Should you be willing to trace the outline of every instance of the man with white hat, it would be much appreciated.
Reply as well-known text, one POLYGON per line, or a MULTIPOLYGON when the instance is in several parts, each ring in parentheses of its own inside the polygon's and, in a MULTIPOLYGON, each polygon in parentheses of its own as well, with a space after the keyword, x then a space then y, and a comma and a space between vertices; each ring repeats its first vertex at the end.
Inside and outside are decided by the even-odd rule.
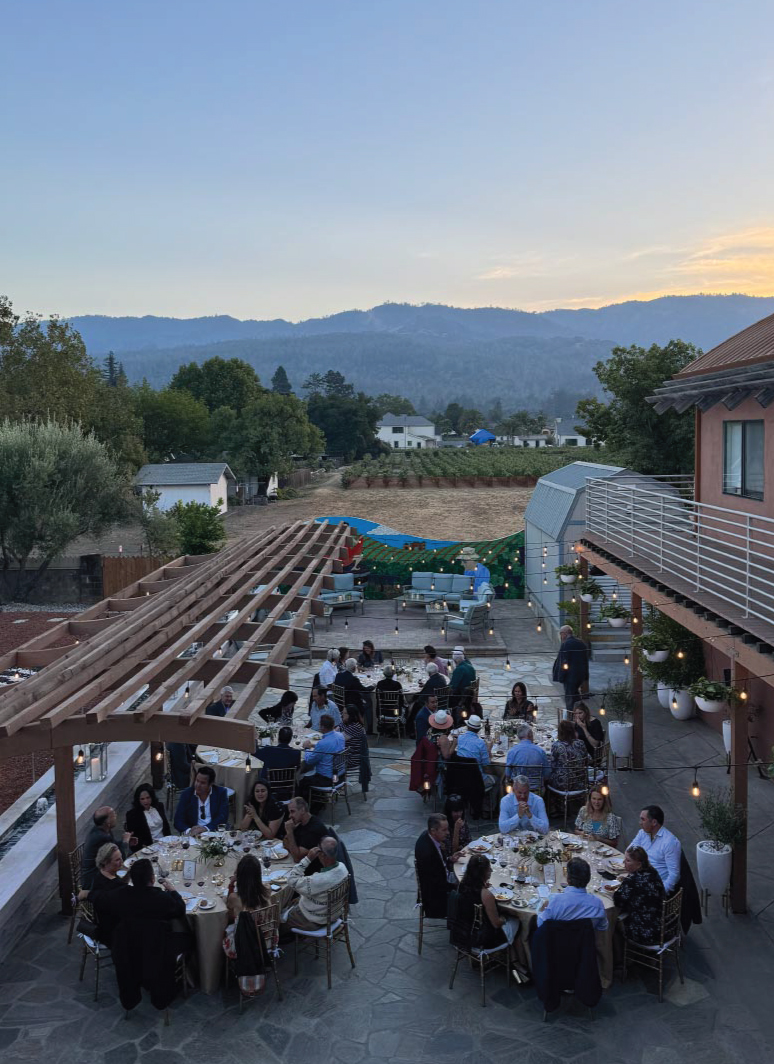
POLYGON ((447 762, 456 749, 457 737, 447 735, 453 726, 453 719, 451 713, 446 710, 436 710, 430 716, 428 722, 430 734, 429 738, 436 744, 441 758, 447 762))
POLYGON ((455 703, 463 697, 465 690, 476 681, 476 671, 466 657, 462 647, 455 647, 452 657, 454 667, 449 682, 455 703))
POLYGON ((478 762, 486 791, 495 786, 495 778, 486 771, 490 765, 490 746, 479 734, 483 724, 482 718, 474 714, 467 719, 467 727, 458 738, 457 749, 458 756, 462 758, 470 758, 478 762))

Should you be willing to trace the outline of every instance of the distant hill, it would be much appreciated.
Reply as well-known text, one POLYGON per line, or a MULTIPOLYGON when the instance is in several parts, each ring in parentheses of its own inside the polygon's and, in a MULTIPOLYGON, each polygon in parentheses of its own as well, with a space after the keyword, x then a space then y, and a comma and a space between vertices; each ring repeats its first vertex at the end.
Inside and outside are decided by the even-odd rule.
POLYGON ((191 319, 84 316, 71 319, 95 359, 113 349, 120 357, 131 381, 146 378, 157 387, 167 382, 181 363, 217 356, 242 358, 252 364, 266 384, 278 364, 283 363, 296 390, 309 373, 337 367, 361 389, 374 393, 388 390, 417 398, 438 392, 437 407, 442 399, 464 397, 467 404, 490 401, 499 395, 506 407, 537 405, 557 387, 578 395, 595 393, 599 387, 590 367, 616 344, 662 344, 677 337, 706 350, 750 324, 774 312, 774 297, 693 295, 625 302, 593 310, 558 310, 536 313, 498 308, 463 309, 439 305, 384 304, 365 311, 353 310, 300 322, 241 320, 226 315, 191 319))

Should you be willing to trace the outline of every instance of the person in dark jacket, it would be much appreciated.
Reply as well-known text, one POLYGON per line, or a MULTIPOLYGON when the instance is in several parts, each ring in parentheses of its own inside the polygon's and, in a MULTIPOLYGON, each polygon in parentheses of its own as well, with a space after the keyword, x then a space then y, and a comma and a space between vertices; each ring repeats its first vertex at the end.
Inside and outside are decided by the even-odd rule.
POLYGON ((228 794, 226 788, 215 785, 215 771, 210 765, 202 765, 197 768, 194 784, 181 793, 174 819, 175 826, 179 832, 196 835, 208 830, 214 831, 222 824, 227 824, 229 819, 228 794))
POLYGON ((626 919, 617 923, 627 937, 642 945, 656 945, 660 940, 663 904, 665 897, 664 885, 659 874, 651 865, 644 849, 638 846, 632 846, 624 853, 624 866, 628 875, 612 896, 619 913, 626 914, 626 919))
POLYGON ((362 645, 362 650, 358 657, 357 661, 360 668, 370 668, 383 662, 383 657, 382 652, 375 649, 373 642, 369 640, 365 640, 362 645))
POLYGON ((143 784, 135 790, 132 807, 126 813, 125 828, 134 838, 131 848, 133 852, 150 845, 159 838, 171 834, 169 823, 163 806, 158 799, 151 785, 143 784))
POLYGON ((443 814, 434 813, 429 816, 427 830, 421 834, 415 845, 415 858, 425 916, 429 918, 445 918, 447 914, 448 893, 456 886, 456 877, 450 868, 446 858, 444 845, 450 829, 447 818, 443 814))
POLYGON ((286 726, 292 725, 293 716, 298 699, 298 695, 292 691, 284 691, 278 704, 265 708, 257 713, 262 719, 268 723, 279 723, 286 726))
POLYGON ((561 645, 553 666, 552 680, 563 685, 567 718, 571 719, 574 705, 580 688, 587 685, 589 677, 588 648, 585 643, 574 635, 572 627, 564 624, 560 629, 561 645))
POLYGON ((193 745, 182 743, 168 743, 166 746, 169 757, 170 772, 174 786, 180 791, 190 786, 191 772, 191 765, 197 748, 193 745))
POLYGON ((96 855, 103 845, 108 842, 113 843, 119 847, 124 858, 129 855, 132 838, 131 832, 125 831, 121 840, 115 839, 113 831, 118 818, 113 807, 101 806, 93 814, 93 825, 85 841, 81 867, 81 887, 88 890, 96 873, 96 855))
POLYGON ((353 704, 358 706, 364 719, 368 722, 372 714, 372 706, 371 693, 373 689, 364 685, 356 675, 357 661, 353 658, 349 658, 345 661, 343 669, 336 675, 335 684, 345 689, 345 704, 353 704))
POLYGON ((219 700, 208 705, 205 710, 206 715, 221 717, 225 717, 234 702, 234 690, 229 686, 224 686, 221 692, 221 696, 219 700))
POLYGON ((292 747, 293 731, 288 725, 280 728, 278 733, 276 746, 256 746, 256 757, 263 762, 262 778, 266 778, 268 769, 275 769, 298 768, 301 760, 301 751, 292 747))

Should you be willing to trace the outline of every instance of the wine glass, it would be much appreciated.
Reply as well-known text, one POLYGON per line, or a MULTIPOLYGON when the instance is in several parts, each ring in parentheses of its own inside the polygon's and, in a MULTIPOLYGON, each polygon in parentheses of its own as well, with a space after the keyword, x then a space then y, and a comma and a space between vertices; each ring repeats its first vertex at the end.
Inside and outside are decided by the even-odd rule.
POLYGON ((265 871, 269 871, 271 866, 271 860, 269 852, 268 849, 264 851, 262 861, 265 871))
POLYGON ((204 891, 203 889, 205 885, 205 879, 203 873, 202 873, 197 881, 197 883, 200 889, 199 892, 199 897, 204 897, 204 891))
POLYGON ((190 839, 186 836, 185 838, 184 836, 182 843, 182 847, 184 850, 188 850, 190 846, 190 839))

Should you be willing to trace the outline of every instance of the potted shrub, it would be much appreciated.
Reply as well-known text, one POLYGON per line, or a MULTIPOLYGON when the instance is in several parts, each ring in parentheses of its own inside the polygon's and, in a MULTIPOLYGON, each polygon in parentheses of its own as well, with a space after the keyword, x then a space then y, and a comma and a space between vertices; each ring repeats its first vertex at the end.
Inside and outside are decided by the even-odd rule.
POLYGON ((600 610, 600 617, 607 620, 609 625, 614 628, 622 628, 631 620, 631 612, 617 602, 613 602, 603 606, 600 610))
POLYGON ((706 838, 696 844, 697 869, 701 887, 711 894, 720 895, 724 894, 730 882, 732 865, 732 847, 744 839, 746 828, 745 816, 743 807, 733 802, 729 791, 711 791, 697 802, 702 831, 706 838))
POLYGON ((574 584, 578 578, 578 567, 573 564, 563 564, 554 568, 555 573, 563 584, 574 584))
POLYGON ((689 689, 694 698, 699 709, 704 712, 711 713, 719 712, 731 704, 733 697, 733 690, 722 682, 711 681, 703 675, 692 684, 689 689))
POLYGON ((603 705, 606 713, 611 718, 608 724, 608 738, 610 749, 615 757, 627 758, 631 756, 633 740, 633 697, 631 683, 627 680, 608 684, 603 694, 603 705))
POLYGON ((604 593, 600 585, 593 578, 586 578, 579 581, 578 588, 581 600, 586 603, 590 603, 604 597, 604 593))
POLYGON ((671 651, 669 647, 665 646, 663 636, 649 632, 642 635, 634 637, 632 641, 633 645, 641 650, 644 656, 648 662, 657 664, 665 662, 668 658, 671 651))

